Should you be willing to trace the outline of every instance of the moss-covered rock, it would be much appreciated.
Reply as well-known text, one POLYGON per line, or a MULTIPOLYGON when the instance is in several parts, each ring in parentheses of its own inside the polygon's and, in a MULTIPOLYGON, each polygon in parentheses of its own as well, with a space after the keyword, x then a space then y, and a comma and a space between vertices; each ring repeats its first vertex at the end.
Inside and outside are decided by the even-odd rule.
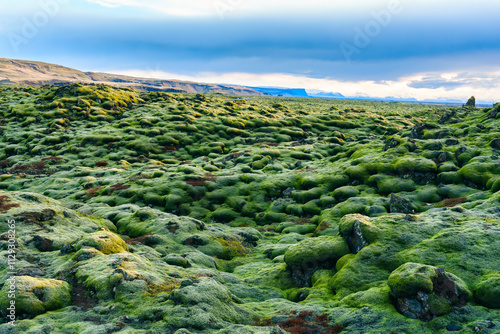
POLYGON ((339 229, 340 235, 344 237, 349 247, 351 252, 355 254, 359 252, 362 248, 368 245, 376 240, 379 233, 382 231, 371 223, 370 224, 369 218, 365 216, 357 214, 352 215, 348 215, 342 218, 339 224, 339 229))
POLYGON ((464 282, 456 276, 447 272, 443 269, 416 263, 406 263, 391 273, 388 280, 388 284, 391 290, 391 295, 395 301, 396 308, 405 316, 426 321, 432 320, 436 316, 440 316, 446 314, 451 311, 451 306, 464 306, 470 298, 471 294, 464 282))
POLYGON ((319 269, 329 269, 334 268, 338 259, 349 253, 349 247, 342 237, 333 237, 323 236, 321 237, 306 239, 291 247, 285 252, 285 261, 292 273, 292 276, 298 286, 310 286, 310 280, 315 271, 319 269))
POLYGON ((77 250, 86 246, 95 248, 101 252, 105 254, 112 254, 124 252, 128 252, 128 247, 124 240, 117 235, 111 232, 104 230, 87 235, 83 240, 78 243, 77 250))
POLYGON ((480 304, 490 308, 500 308, 500 274, 491 274, 483 277, 475 284, 473 288, 474 292, 474 296, 480 304))
POLYGON ((9 301, 14 300, 15 304, 16 316, 20 317, 24 316, 33 317, 46 312, 60 309, 69 305, 71 301, 71 287, 67 282, 51 279, 36 278, 27 276, 13 276, 11 280, 7 281, 0 292, 0 306, 4 315, 7 315, 7 307, 11 306, 9 301), (11 293, 16 298, 10 298, 11 293))

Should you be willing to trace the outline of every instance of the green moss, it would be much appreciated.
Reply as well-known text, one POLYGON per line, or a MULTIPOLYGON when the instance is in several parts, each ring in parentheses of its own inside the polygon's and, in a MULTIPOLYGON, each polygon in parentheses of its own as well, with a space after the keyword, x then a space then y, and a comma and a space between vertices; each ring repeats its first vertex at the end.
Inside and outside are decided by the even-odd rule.
POLYGON ((14 284, 10 284, 10 281, 7 281, 0 292, 0 307, 5 311, 9 305, 11 299, 9 296, 12 285, 15 296, 15 305, 17 318, 25 315, 33 317, 46 312, 60 309, 69 305, 71 301, 71 286, 66 282, 52 279, 36 278, 25 276, 12 277, 16 280, 14 284))
POLYGON ((351 180, 356 180, 359 182, 364 183, 367 178, 368 180, 369 175, 368 171, 362 166, 357 165, 359 166, 351 166, 346 168, 344 172, 350 179, 351 180))
POLYGON ((318 199, 323 195, 327 194, 327 189, 322 187, 317 187, 309 190, 299 191, 293 191, 292 193, 292 197, 298 201, 296 202, 302 203, 306 203, 313 200, 318 199))
POLYGON ((210 217, 217 222, 224 223, 228 223, 233 220, 237 219, 240 215, 238 213, 230 209, 224 208, 220 208, 215 211, 214 211, 210 217))
POLYGON ((337 261, 336 266, 336 270, 339 271, 347 264, 354 259, 356 255, 354 254, 346 254, 337 261))
POLYGON ((302 208, 305 214, 310 215, 316 215, 322 212, 318 205, 318 201, 316 200, 312 200, 303 205, 302 208))
POLYGON ((435 162, 431 160, 423 158, 402 158, 397 160, 394 164, 393 171, 400 174, 405 174, 413 172, 422 173, 426 173, 433 172, 437 171, 437 167, 435 162))
POLYGON ((83 240, 78 243, 77 249, 81 249, 85 246, 93 247, 105 254, 111 254, 124 252, 128 252, 128 247, 126 243, 117 235, 111 232, 104 230, 87 235, 83 240))
POLYGON ((414 263, 406 263, 391 273, 388 280, 389 287, 391 288, 391 292, 394 296, 403 297, 409 297, 415 295, 420 291, 427 293, 431 293, 433 289, 433 285, 432 278, 437 277, 435 267, 414 263))
POLYGON ((358 214, 354 214, 352 215, 347 215, 342 218, 339 224, 339 231, 341 235, 345 236, 349 236, 355 233, 360 236, 369 244, 375 242, 378 236, 381 232, 381 230, 370 222, 369 218, 365 216, 358 214))
POLYGON ((333 193, 333 198, 334 196, 336 200, 340 201, 344 201, 349 198, 354 197, 356 197, 359 193, 359 192, 356 188, 349 186, 343 186, 345 187, 340 187, 336 189, 333 193))
POLYGON ((429 297, 428 301, 432 314, 433 314, 437 316, 442 316, 448 314, 451 310, 451 304, 446 298, 432 294, 429 297))
POLYGON ((500 308, 500 274, 496 273, 494 274, 486 275, 480 278, 478 282, 474 285, 473 289, 475 298, 480 304, 490 308, 500 308))
POLYGON ((372 198, 356 197, 352 197, 343 202, 339 203, 340 204, 335 205, 333 209, 331 209, 331 214, 337 217, 341 217, 348 214, 363 213, 370 209, 368 208, 373 205, 374 202, 372 198))
MULTIPOLYGON (((392 272, 388 280, 388 284, 391 289, 391 294, 395 297, 402 298, 414 296, 419 292, 432 293, 436 288, 434 285, 434 281, 438 276, 438 268, 431 266, 409 262, 401 266, 392 272)), ((444 276, 449 280, 455 284, 456 289, 455 293, 458 298, 454 300, 456 304, 460 298, 467 300, 470 297, 471 293, 468 289, 466 283, 456 276, 448 272, 444 272, 444 276)), ((430 301, 431 307, 435 307, 435 311, 439 313, 443 312, 446 308, 443 300, 438 297, 430 301)))
POLYGON ((295 151, 295 152, 290 153, 290 157, 294 159, 301 160, 313 160, 313 156, 310 154, 303 152, 299 152, 295 151))
POLYGON ((327 175, 322 178, 322 183, 326 185, 328 190, 331 191, 343 186, 347 185, 350 181, 349 177, 346 175, 327 175))
POLYGON ((500 177, 496 177, 490 179, 487 184, 487 188, 491 190, 491 192, 498 192, 500 189, 500 177))
POLYGON ((390 306, 390 289, 386 286, 381 287, 377 287, 371 288, 366 290, 351 294, 341 300, 341 304, 351 308, 374 307, 376 304, 376 307, 386 307, 390 306))
POLYGON ((438 175, 437 180, 438 184, 462 184, 463 182, 462 176, 460 173, 456 172, 452 171, 454 172, 443 172, 439 174, 438 175))
POLYGON ((293 224, 293 225, 286 227, 280 232, 284 234, 290 233, 305 234, 313 233, 316 230, 317 226, 313 224, 309 224, 297 225, 293 224))
POLYGON ((304 212, 302 205, 295 204, 291 204, 286 207, 286 213, 288 213, 295 216, 302 216, 304 212))
POLYGON ((380 194, 387 195, 391 193, 407 192, 411 192, 416 190, 417 186, 414 181, 407 179, 398 178, 385 175, 379 174, 372 176, 368 179, 368 183, 371 184, 375 183, 378 189, 380 194))
POLYGON ((489 163, 470 163, 460 169, 458 173, 466 180, 481 188, 485 188, 488 181, 492 176, 493 173, 497 174, 497 172, 500 173, 500 169, 493 164, 489 163))
POLYGON ((285 263, 293 270, 303 270, 306 268, 310 268, 319 267, 323 264, 334 267, 338 259, 349 253, 349 249, 345 241, 339 237, 334 237, 322 236, 315 238, 310 238, 302 241, 288 249, 285 254, 285 263))

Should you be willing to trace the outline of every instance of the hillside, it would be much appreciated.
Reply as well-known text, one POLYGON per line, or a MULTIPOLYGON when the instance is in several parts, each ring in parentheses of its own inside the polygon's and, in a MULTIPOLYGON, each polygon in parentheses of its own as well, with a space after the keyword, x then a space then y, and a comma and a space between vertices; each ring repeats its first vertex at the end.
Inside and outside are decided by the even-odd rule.
POLYGON ((471 107, 454 108, 383 102, 270 97, 230 101, 231 96, 136 91, 104 85, 71 84, 62 86, 28 87, 0 87, 0 217, 9 224, 0 224, 0 333, 255 334, 409 333, 444 334, 449 332, 495 334, 500 327, 500 104, 482 110, 471 107), (8 312, 11 271, 16 279, 16 328, 9 326, 8 312), (12 269, 6 258, 13 246, 17 256, 12 269))
POLYGON ((175 80, 149 79, 104 73, 84 72, 58 65, 40 62, 9 59, 0 58, 0 85, 8 85, 12 86, 21 85, 38 86, 54 84, 58 85, 78 82, 83 83, 107 84, 118 87, 128 87, 140 90, 147 91, 180 92, 191 93, 236 95, 247 96, 262 96, 263 94, 248 87, 228 85, 207 84, 175 80))

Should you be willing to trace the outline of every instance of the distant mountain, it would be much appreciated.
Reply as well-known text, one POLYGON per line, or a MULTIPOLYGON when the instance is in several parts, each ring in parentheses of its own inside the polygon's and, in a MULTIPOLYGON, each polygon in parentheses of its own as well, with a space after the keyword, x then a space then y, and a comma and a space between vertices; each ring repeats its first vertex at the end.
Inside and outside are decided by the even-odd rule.
POLYGON ((250 88, 241 86, 198 83, 185 81, 156 79, 138 78, 127 76, 104 73, 84 72, 74 69, 58 65, 34 61, 17 60, 0 58, 0 85, 21 85, 40 86, 50 84, 59 85, 77 82, 89 84, 90 83, 106 84, 121 87, 128 87, 140 90, 149 91, 178 92, 211 94, 217 93, 221 94, 247 96, 264 96, 265 94, 250 88))
POLYGON ((272 87, 248 87, 250 88, 267 95, 275 96, 292 97, 310 97, 306 91, 305 89, 301 88, 296 89, 292 88, 272 87))
POLYGON ((308 90, 307 93, 308 93, 310 97, 323 98, 342 99, 346 98, 345 97, 345 96, 340 93, 336 92, 336 93, 331 92, 327 92, 318 90, 308 90))

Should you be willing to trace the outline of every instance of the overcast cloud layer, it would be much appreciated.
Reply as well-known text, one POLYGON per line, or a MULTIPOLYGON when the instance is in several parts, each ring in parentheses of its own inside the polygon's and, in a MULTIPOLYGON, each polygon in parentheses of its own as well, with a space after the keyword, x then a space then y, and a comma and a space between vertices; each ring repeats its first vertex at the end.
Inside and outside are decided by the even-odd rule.
POLYGON ((0 3, 0 57, 46 61, 86 70, 132 74, 151 77, 186 79, 247 85, 297 87, 337 92, 351 96, 357 95, 411 97, 419 99, 454 98, 463 100, 474 94, 481 101, 490 103, 500 100, 500 35, 499 4, 484 0, 474 2, 442 0, 437 4, 427 0, 350 1, 314 0, 303 1, 267 0, 86 0, 23 0, 21 5, 14 2, 0 3))

